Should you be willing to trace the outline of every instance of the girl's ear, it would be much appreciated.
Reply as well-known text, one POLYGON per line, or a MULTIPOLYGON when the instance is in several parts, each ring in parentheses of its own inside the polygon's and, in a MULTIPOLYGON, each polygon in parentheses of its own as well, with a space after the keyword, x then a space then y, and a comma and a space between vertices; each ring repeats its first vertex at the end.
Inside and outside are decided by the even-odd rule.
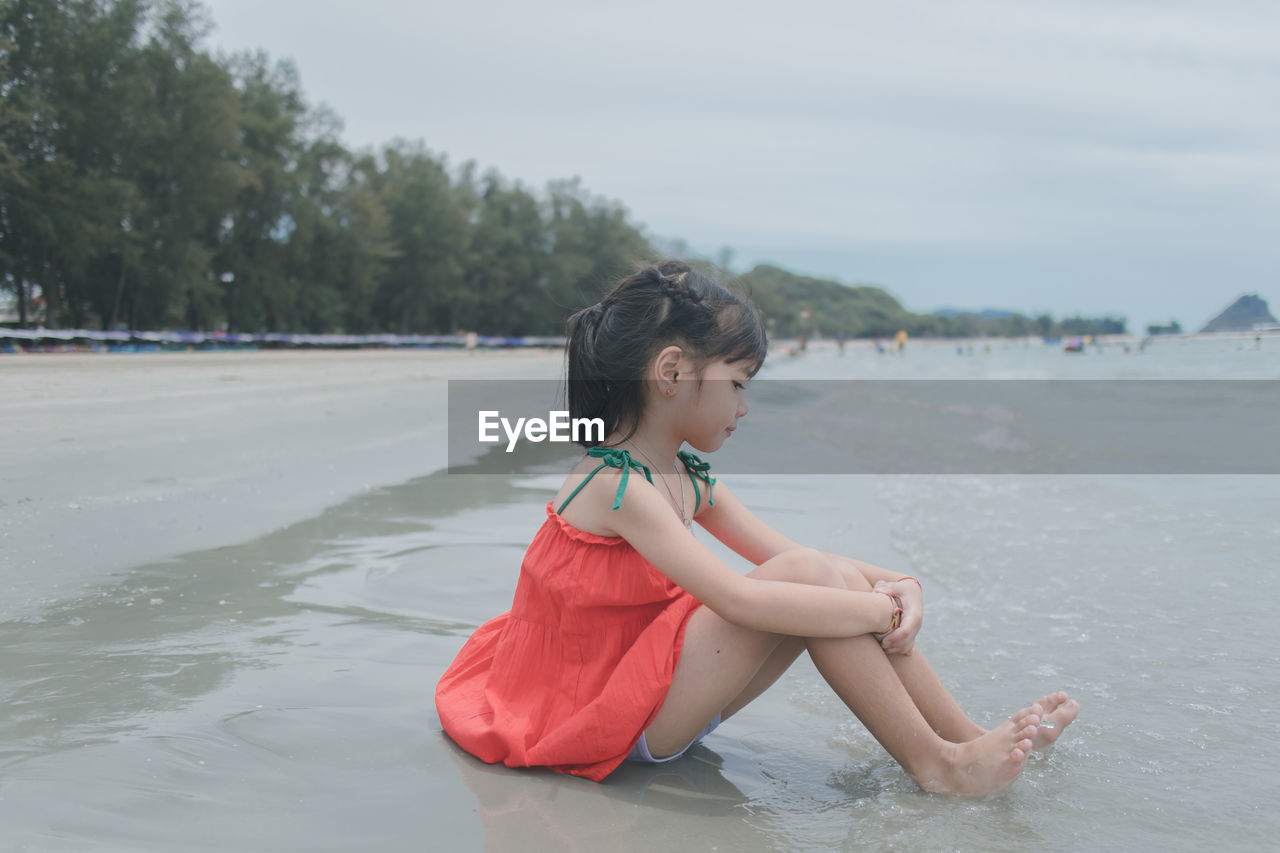
POLYGON ((673 393, 684 355, 682 348, 676 345, 670 345, 659 352, 653 364, 653 371, 650 377, 656 381, 659 393, 668 396, 673 393))

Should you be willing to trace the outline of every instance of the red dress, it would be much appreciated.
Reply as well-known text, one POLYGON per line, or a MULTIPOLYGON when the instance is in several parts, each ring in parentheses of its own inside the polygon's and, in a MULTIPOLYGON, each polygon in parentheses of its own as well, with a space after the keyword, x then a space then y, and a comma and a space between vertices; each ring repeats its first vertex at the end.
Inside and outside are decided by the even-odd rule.
MULTIPOLYGON (((700 602, 653 567, 624 539, 587 534, 566 522, 548 501, 547 517, 525 554, 511 610, 479 626, 436 685, 436 706, 445 732, 466 751, 488 763, 502 762, 511 767, 539 766, 600 781, 624 760, 662 705, 678 661, 687 621, 700 602)), ((623 471, 615 508, 619 505, 629 467, 649 473, 620 449, 592 447, 590 454, 623 471)), ((705 462, 684 453, 689 473, 712 485, 705 462)))

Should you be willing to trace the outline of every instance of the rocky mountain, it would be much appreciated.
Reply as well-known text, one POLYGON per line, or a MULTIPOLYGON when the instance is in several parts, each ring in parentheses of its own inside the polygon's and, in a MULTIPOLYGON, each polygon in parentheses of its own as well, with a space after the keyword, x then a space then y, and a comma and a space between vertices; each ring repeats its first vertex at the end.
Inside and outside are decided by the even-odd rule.
POLYGON ((1242 296, 1201 329, 1202 332, 1251 331, 1255 325, 1260 323, 1275 324, 1277 320, 1271 315, 1266 301, 1256 294, 1247 294, 1242 296))

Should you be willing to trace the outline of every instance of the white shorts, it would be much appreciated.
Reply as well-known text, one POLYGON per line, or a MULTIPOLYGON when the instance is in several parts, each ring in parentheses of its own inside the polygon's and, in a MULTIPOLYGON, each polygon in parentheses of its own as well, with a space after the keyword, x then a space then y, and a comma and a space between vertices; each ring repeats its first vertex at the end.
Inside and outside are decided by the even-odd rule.
POLYGON ((644 733, 641 734, 639 739, 625 760, 647 763, 665 763, 680 757, 691 747, 708 734, 715 730, 721 722, 721 715, 717 714, 711 722, 683 748, 675 754, 660 758, 654 757, 649 751, 644 733))

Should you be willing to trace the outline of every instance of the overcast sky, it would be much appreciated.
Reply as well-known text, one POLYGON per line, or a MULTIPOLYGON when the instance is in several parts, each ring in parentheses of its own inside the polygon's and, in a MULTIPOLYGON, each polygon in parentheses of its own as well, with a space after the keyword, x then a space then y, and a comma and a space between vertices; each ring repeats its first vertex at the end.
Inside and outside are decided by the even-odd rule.
POLYGON ((418 2, 403 0, 205 0, 214 22, 210 46, 228 50, 259 48, 296 62, 308 100, 327 104, 344 120, 347 145, 375 147, 398 136, 421 140, 455 164, 471 159, 536 189, 551 179, 579 176, 589 191, 622 202, 651 236, 683 239, 706 256, 731 246, 738 271, 768 260, 799 272, 881 285, 916 312, 944 307, 1125 315, 1131 332, 1172 318, 1195 330, 1244 292, 1257 292, 1280 312, 1280 5, 1269 0, 1202 2, 959 0, 724 2, 418 2))

